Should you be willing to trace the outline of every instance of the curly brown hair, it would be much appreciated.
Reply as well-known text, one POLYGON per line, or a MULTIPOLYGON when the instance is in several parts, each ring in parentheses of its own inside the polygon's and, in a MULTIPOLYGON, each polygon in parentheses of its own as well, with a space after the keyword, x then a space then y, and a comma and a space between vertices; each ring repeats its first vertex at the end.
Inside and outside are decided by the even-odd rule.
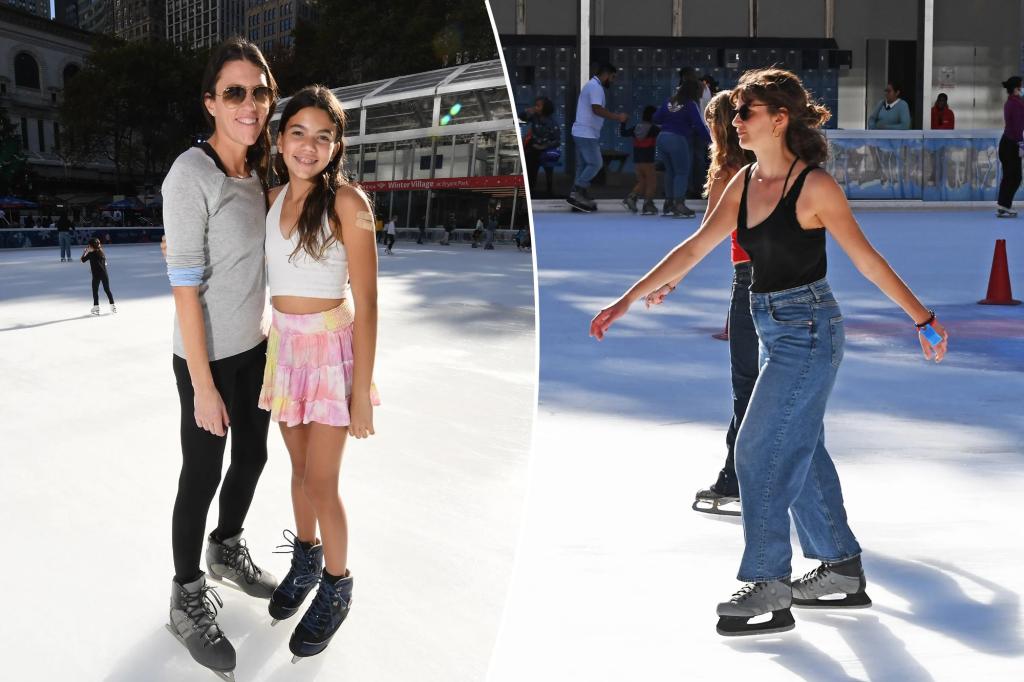
POLYGON ((787 111, 789 118, 786 134, 786 144, 790 151, 810 165, 820 165, 828 159, 828 142, 820 127, 831 118, 831 112, 823 105, 813 100, 799 78, 792 72, 778 68, 765 68, 745 71, 733 91, 730 99, 735 107, 739 102, 748 103, 759 101, 768 105, 769 112, 774 114, 783 109, 787 111))
POLYGON ((711 159, 704 188, 704 197, 708 195, 713 181, 721 179, 728 168, 734 172, 743 166, 756 160, 753 153, 740 147, 737 133, 732 121, 736 114, 731 97, 731 91, 719 91, 712 97, 705 111, 704 116, 710 130, 712 139, 710 150, 711 159))

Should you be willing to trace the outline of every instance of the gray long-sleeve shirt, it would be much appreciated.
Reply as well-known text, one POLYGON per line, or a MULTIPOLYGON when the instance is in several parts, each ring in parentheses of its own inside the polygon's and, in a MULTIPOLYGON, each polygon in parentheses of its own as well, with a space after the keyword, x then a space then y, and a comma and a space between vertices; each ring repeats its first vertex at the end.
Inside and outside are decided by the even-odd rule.
MULTIPOLYGON (((233 356, 251 349, 263 340, 260 325, 266 297, 265 255, 264 251, 266 206, 264 190, 255 172, 243 179, 228 177, 211 147, 205 145, 187 150, 176 159, 162 185, 164 227, 167 240, 167 268, 171 286, 197 286, 205 324, 207 352, 211 361, 233 356)), ((173 342, 174 354, 187 360, 178 319, 175 315, 173 342)))

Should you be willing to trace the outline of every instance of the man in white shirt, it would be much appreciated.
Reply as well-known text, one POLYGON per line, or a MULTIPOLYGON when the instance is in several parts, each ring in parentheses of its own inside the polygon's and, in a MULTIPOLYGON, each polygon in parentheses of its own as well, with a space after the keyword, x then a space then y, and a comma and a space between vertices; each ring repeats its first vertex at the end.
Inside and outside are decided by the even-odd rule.
POLYGON ((589 212, 597 209, 596 202, 589 196, 588 189, 593 179, 601 169, 603 162, 599 141, 601 130, 605 119, 621 122, 628 120, 628 114, 611 112, 605 106, 606 102, 605 91, 614 82, 617 70, 613 65, 605 63, 600 65, 596 75, 582 88, 577 104, 576 119, 572 127, 572 135, 575 143, 577 166, 574 187, 567 201, 571 206, 589 212))

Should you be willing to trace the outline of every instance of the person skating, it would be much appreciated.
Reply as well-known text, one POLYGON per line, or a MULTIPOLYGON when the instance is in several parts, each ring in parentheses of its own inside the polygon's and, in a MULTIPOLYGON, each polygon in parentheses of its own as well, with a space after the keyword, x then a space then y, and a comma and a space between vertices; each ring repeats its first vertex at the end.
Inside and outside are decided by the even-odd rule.
POLYGON ((710 143, 710 135, 698 110, 698 104, 701 93, 701 84, 695 80, 684 80, 675 93, 661 105, 652 118, 652 122, 662 127, 656 142, 658 155, 665 167, 665 199, 662 215, 677 218, 694 218, 695 212, 685 205, 685 200, 692 160, 691 145, 706 145, 710 143))
POLYGON ((996 216, 1002 218, 1017 218, 1017 212, 1013 207, 1013 198, 1022 182, 1022 154, 1024 154, 1024 101, 1021 97, 1022 80, 1020 76, 1014 76, 1001 83, 1008 94, 1003 108, 1004 118, 1004 130, 998 146, 998 157, 1001 163, 1002 175, 998 194, 996 216))
POLYGON ((853 216, 843 191, 831 176, 817 165, 827 158, 827 142, 819 127, 830 117, 827 109, 811 100, 796 75, 782 69, 761 69, 745 72, 732 95, 738 111, 734 122, 741 147, 753 151, 758 161, 736 174, 715 208, 696 233, 671 251, 654 269, 593 318, 589 332, 599 341, 632 304, 677 278, 682 278, 734 229, 752 261, 751 310, 760 341, 760 371, 736 444, 736 465, 740 486, 745 547, 737 578, 747 585, 717 607, 720 634, 732 635, 779 631, 793 628, 790 606, 821 605, 821 584, 831 584, 844 598, 834 606, 865 606, 869 601, 859 562, 861 548, 847 522, 838 475, 824 445, 823 416, 844 350, 843 317, 826 279, 825 232, 831 233, 859 270, 906 313, 914 323, 924 356, 939 362, 946 354, 949 335, 867 240, 853 216), (803 554, 821 564, 802 578, 791 582, 790 512, 794 517, 803 554), (856 581, 830 583, 832 577, 856 572, 856 581), (767 623, 751 624, 750 619, 770 613, 773 617, 767 623))
POLYGON ((644 108, 640 123, 627 129, 625 122, 620 124, 620 136, 632 138, 634 168, 637 181, 632 190, 622 202, 626 209, 635 214, 642 211, 642 215, 656 215, 657 211, 653 200, 657 187, 657 177, 655 166, 656 138, 661 129, 651 122, 657 108, 649 105, 644 108), (643 197, 642 207, 638 207, 637 202, 643 197))
POLYGON ((221 604, 207 578, 259 599, 270 599, 278 580, 256 564, 242 535, 245 519, 267 457, 268 414, 257 406, 266 354, 266 341, 260 327, 266 292, 264 253, 265 188, 269 173, 270 141, 268 126, 274 107, 277 89, 266 60, 255 45, 237 37, 218 46, 207 63, 201 89, 204 116, 213 131, 206 142, 181 154, 174 162, 163 184, 167 269, 175 304, 173 368, 179 397, 182 465, 171 523, 174 566, 168 627, 198 663, 226 676, 235 666, 235 650, 218 624, 213 603, 221 604), (207 512, 220 486, 217 526, 208 536, 205 529, 207 512), (229 429, 232 443, 230 464, 221 484, 222 462, 229 429), (205 538, 207 546, 205 574, 199 567, 205 538))
POLYGON ((396 225, 397 216, 391 216, 389 220, 385 225, 384 229, 385 235, 384 239, 385 249, 385 253, 388 255, 393 255, 393 249, 396 239, 397 234, 396 225))
POLYGON ((629 119, 626 113, 615 113, 605 108, 606 101, 605 90, 610 88, 616 77, 617 69, 613 65, 605 63, 599 66, 596 74, 582 87, 577 103, 576 118, 571 131, 576 149, 576 172, 573 189, 566 201, 574 208, 588 212, 595 211, 598 207, 588 191, 592 180, 599 172, 603 164, 599 139, 604 120, 613 120, 621 123, 629 119))
POLYGON ((55 226, 58 232, 58 237, 60 249, 60 256, 61 262, 71 262, 71 249, 72 235, 74 231, 74 225, 65 211, 56 222, 55 226))
MULTIPOLYGON (((741 513, 730 506, 739 500, 739 488, 735 468, 735 442, 758 372, 758 340, 750 310, 749 295, 751 276, 750 258, 738 244, 736 230, 730 234, 733 269, 730 308, 728 318, 731 380, 733 405, 732 416, 726 434, 727 456, 714 484, 697 492, 692 507, 695 511, 737 516, 741 513)), ((731 91, 716 93, 709 103, 704 114, 712 137, 711 160, 705 184, 708 207, 703 219, 708 218, 722 196, 728 183, 741 167, 754 160, 753 154, 741 147, 732 121, 736 114, 731 99, 731 91)), ((646 298, 648 305, 660 304, 669 293, 677 287, 681 278, 676 278, 646 298)))
POLYGON ((81 257, 81 262, 89 262, 91 269, 92 281, 91 285, 93 300, 92 315, 99 316, 100 310, 98 296, 98 288, 101 283, 108 299, 111 314, 117 312, 115 303, 111 293, 105 255, 99 239, 91 238, 81 257))
POLYGON ((372 382, 377 330, 377 254, 371 205, 363 191, 347 183, 343 172, 345 115, 337 98, 323 86, 308 86, 292 97, 280 118, 276 172, 286 183, 269 191, 270 209, 266 217, 266 256, 273 315, 259 405, 278 423, 292 462, 291 493, 296 529, 291 540, 293 555, 291 570, 275 589, 269 605, 269 614, 276 622, 295 614, 310 591, 317 592, 288 642, 294 661, 323 652, 345 619, 352 602, 353 579, 348 568, 348 524, 338 488, 341 463, 347 437, 365 438, 373 434, 373 406, 379 403, 372 382))

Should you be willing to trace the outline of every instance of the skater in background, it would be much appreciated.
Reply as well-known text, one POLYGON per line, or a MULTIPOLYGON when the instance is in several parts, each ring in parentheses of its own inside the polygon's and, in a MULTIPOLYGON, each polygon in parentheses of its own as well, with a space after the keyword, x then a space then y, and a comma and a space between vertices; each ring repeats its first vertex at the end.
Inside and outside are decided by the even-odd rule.
POLYGON ((694 218, 695 212, 684 204, 692 163, 691 146, 697 144, 706 147, 710 142, 710 135, 698 110, 701 85, 699 81, 686 79, 676 91, 653 115, 652 122, 661 128, 656 144, 658 155, 665 167, 665 198, 662 215, 677 218, 694 218))
POLYGON ((478 217, 473 231, 471 234, 471 248, 479 248, 484 232, 484 223, 482 219, 478 217))
POLYGON ((655 170, 655 157, 656 141, 660 128, 651 121, 657 109, 654 105, 647 105, 644 109, 639 123, 633 127, 627 128, 625 123, 620 123, 620 136, 632 138, 634 168, 637 181, 631 192, 623 201, 623 205, 631 212, 635 214, 639 211, 644 215, 657 215, 657 209, 653 201, 657 188, 657 174, 655 170), (638 209, 637 203, 641 196, 644 198, 642 208, 638 209))
POLYGON ((548 97, 537 97, 534 106, 526 109, 520 115, 520 119, 528 123, 529 127, 523 141, 528 183, 534 199, 540 194, 536 183, 539 169, 543 167, 545 171, 547 197, 552 194, 553 174, 553 165, 560 159, 561 131, 560 126, 554 118, 554 105, 548 97))
POLYGON ((61 262, 71 262, 71 246, 74 229, 74 225, 65 211, 60 217, 55 224, 58 234, 61 262))
POLYGON ((861 548, 848 525, 838 476, 824 444, 823 416, 844 351, 843 317, 826 279, 825 232, 830 232, 861 273, 904 310, 913 322, 925 357, 940 362, 948 348, 945 330, 865 238, 840 187, 819 165, 826 160, 828 145, 819 127, 830 117, 827 109, 812 101, 795 74, 775 68, 747 71, 731 95, 738 112, 733 121, 742 147, 755 153, 756 163, 745 166, 728 185, 721 199, 697 232, 671 251, 658 265, 591 321, 590 334, 600 340, 633 303, 684 276, 734 230, 753 265, 750 304, 760 343, 760 370, 736 443, 736 467, 740 485, 745 547, 737 578, 748 584, 718 607, 720 635, 736 635, 783 631, 794 627, 790 606, 841 608, 870 606, 860 560, 861 548), (791 580, 790 512, 794 518, 804 555, 822 563, 796 581, 791 580), (772 619, 753 625, 749 620, 770 613, 772 619))
MULTIPOLYGON (((739 500, 739 488, 735 467, 735 443, 758 373, 758 339, 750 309, 751 264, 749 255, 738 245, 736 229, 730 233, 733 271, 728 327, 733 413, 726 435, 727 457, 715 483, 707 489, 698 491, 692 508, 697 511, 735 515, 739 512, 720 510, 721 506, 739 500)), ((705 118, 712 134, 711 163, 707 176, 705 187, 708 205, 704 220, 708 218, 717 205, 730 181, 740 168, 754 161, 753 154, 740 146, 736 130, 732 123, 736 113, 731 98, 731 90, 715 94, 705 111, 705 118)), ((678 276, 647 297, 648 306, 660 304, 668 294, 677 287, 682 278, 678 276)))
POLYGON ((206 66, 200 93, 204 115, 213 132, 205 143, 185 151, 174 162, 163 184, 167 269, 175 305, 173 368, 181 407, 180 432, 182 464, 172 518, 172 543, 175 573, 171 588, 170 629, 198 663, 226 677, 235 667, 235 649, 215 620, 221 599, 207 583, 208 577, 259 599, 270 599, 278 581, 256 564, 242 536, 245 519, 267 457, 268 415, 258 405, 267 344, 260 327, 266 295, 264 228, 271 142, 268 128, 276 97, 276 83, 259 48, 242 38, 232 38, 213 51, 206 66), (216 528, 206 537, 207 511, 220 486, 216 528), (222 462, 229 429, 231 434, 231 462, 221 484, 222 462), (206 541, 206 573, 199 569, 204 537, 206 541))
POLYGON ((269 611, 275 623, 296 613, 313 587, 317 593, 291 636, 289 647, 296 660, 322 652, 347 616, 352 601, 353 581, 348 565, 348 523, 339 492, 340 469, 348 435, 359 439, 373 435, 373 406, 379 402, 372 384, 377 332, 377 260, 372 209, 365 192, 347 183, 343 172, 345 116, 338 99, 324 86, 307 86, 291 98, 280 119, 275 170, 285 183, 269 192, 270 209, 266 218, 266 256, 273 315, 259 405, 278 424, 292 462, 291 493, 296 531, 284 531, 293 551, 291 569, 271 596, 269 611))
POLYGON ((931 130, 953 130, 955 127, 955 116, 953 110, 948 107, 948 96, 944 93, 940 93, 937 97, 935 103, 931 109, 931 130))
POLYGON ((1003 108, 1004 120, 1004 130, 998 146, 998 156, 1001 164, 1002 174, 998 195, 996 216, 1002 218, 1015 218, 1018 212, 1012 208, 1013 199, 1022 181, 1022 155, 1024 155, 1024 101, 1021 97, 1022 80, 1020 76, 1012 76, 1002 83, 1008 95, 1003 108))
POLYGON ((485 228, 485 237, 484 250, 494 250, 494 241, 498 225, 498 217, 496 209, 492 208, 489 212, 485 228))
POLYGON ((612 112, 606 108, 606 97, 605 90, 611 87, 616 77, 617 67, 604 62, 599 67, 596 74, 582 88, 577 102, 576 119, 571 130, 576 149, 576 172, 573 188, 567 200, 572 207, 587 212, 591 212, 597 209, 597 204, 589 194, 590 183, 600 170, 603 164, 599 141, 601 130, 605 119, 621 122, 628 121, 628 115, 621 112, 612 112))
POLYGON ((384 240, 385 246, 385 253, 388 255, 393 255, 393 247, 395 243, 397 234, 396 225, 397 216, 391 216, 387 223, 385 225, 385 236, 384 240))
POLYGON ((89 262, 91 268, 93 305, 90 314, 99 316, 100 312, 98 296, 98 288, 101 283, 110 305, 110 310, 112 314, 117 312, 115 303, 110 289, 108 272, 106 265, 106 257, 99 239, 91 238, 81 257, 81 262, 89 262))

